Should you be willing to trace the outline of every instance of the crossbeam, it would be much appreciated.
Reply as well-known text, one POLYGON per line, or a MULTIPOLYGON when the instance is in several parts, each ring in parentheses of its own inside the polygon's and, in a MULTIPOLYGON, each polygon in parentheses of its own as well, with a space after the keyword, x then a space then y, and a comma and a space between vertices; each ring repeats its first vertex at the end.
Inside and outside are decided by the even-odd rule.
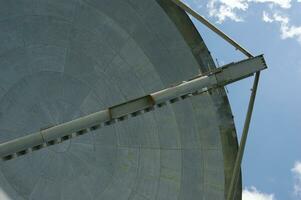
POLYGON ((215 88, 222 87, 226 85, 250 76, 259 71, 263 70, 267 67, 263 56, 261 55, 256 57, 233 63, 224 66, 206 75, 200 75, 192 79, 173 86, 136 99, 114 106, 108 108, 92 114, 46 129, 0 144, 0 158, 5 161, 33 152, 45 147, 54 145, 95 130, 104 126, 108 126, 120 121, 125 120, 130 117, 134 117, 161 107, 169 103, 173 103, 208 91, 215 88))

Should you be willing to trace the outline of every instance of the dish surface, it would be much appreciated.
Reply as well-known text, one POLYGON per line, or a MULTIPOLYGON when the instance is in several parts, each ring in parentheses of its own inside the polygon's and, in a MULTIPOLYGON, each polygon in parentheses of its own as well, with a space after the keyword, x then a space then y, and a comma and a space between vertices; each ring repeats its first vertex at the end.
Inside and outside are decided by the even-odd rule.
MULTIPOLYGON (((215 66, 204 43, 187 15, 169 1, 129 0, 31 0, 23 1, 11 0, 0 2, 0 39, 2 43, 0 49, 0 142, 19 137, 105 108, 150 93, 191 78, 215 66)), ((97 130, 91 133, 10 161, 0 163, 0 191, 10 199, 16 200, 91 199, 171 200, 178 199, 223 199, 237 148, 236 134, 228 101, 224 90, 220 89, 210 94, 205 94, 157 109, 152 112, 97 130)))

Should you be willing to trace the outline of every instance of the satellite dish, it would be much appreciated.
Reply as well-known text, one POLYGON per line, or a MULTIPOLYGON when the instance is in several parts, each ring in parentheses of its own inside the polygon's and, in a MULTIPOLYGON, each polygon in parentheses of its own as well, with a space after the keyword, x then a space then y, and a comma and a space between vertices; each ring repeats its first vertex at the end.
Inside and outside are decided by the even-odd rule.
MULTIPOLYGON (((23 1, 10 0, 0 2, 0 36, 1 40, 0 53, 0 143, 24 136, 31 132, 41 131, 57 125, 168 87, 173 84, 188 80, 199 74, 205 74, 215 66, 210 54, 201 37, 185 12, 170 1, 128 0, 59 0, 23 1)), ((13 200, 94 199, 131 200, 224 199, 229 184, 238 146, 234 124, 227 96, 222 87, 174 104, 167 104, 161 108, 137 117, 106 126, 89 133, 17 158, 7 162, 0 161, 0 197, 13 200)), ((241 185, 240 180, 236 192, 237 199, 241 199, 241 185)))

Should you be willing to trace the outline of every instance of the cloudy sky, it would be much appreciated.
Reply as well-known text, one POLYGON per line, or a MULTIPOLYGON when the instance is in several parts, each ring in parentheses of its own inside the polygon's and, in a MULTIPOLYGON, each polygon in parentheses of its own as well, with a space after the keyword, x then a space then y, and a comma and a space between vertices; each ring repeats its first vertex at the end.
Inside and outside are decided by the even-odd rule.
MULTIPOLYGON (((264 53, 268 64, 269 68, 262 74, 251 127, 242 168, 243 172, 243 200, 301 200, 301 136, 300 132, 301 126, 301 0, 184 0, 187 4, 214 23, 255 55, 264 53)), ((237 131, 241 133, 253 79, 251 78, 228 86, 229 96, 235 119, 237 131)), ((193 20, 206 42, 214 58, 221 65, 233 61, 243 59, 243 55, 236 51, 229 45, 195 20, 193 20)))

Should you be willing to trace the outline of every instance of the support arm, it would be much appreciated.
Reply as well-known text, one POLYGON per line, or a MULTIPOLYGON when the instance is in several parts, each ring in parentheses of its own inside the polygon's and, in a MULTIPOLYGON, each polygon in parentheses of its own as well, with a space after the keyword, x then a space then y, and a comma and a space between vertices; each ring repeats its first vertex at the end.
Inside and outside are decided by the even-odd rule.
MULTIPOLYGON (((229 186, 229 190, 227 192, 227 200, 234 200, 235 190, 237 183, 243 156, 249 128, 251 120, 256 94, 260 76, 260 71, 256 72, 256 73, 253 85, 252 92, 249 103, 248 107, 248 111, 246 117, 243 130, 242 137, 236 158, 235 164, 234 167, 232 174, 231 181, 229 186)), ((249 58, 253 57, 254 56, 239 44, 211 23, 205 18, 196 12, 180 0, 170 0, 172 1, 178 6, 185 11, 194 17, 200 22, 218 35, 237 49, 249 58)))
POLYGON ((40 149, 44 147, 50 146, 84 134, 90 131, 96 130, 102 126, 107 126, 119 121, 123 121, 129 117, 133 117, 152 110, 156 107, 160 107, 165 105, 168 103, 173 103, 186 98, 203 93, 211 89, 223 86, 252 75, 257 72, 267 68, 266 64, 262 55, 256 57, 244 60, 236 63, 232 63, 205 75, 200 75, 192 79, 177 85, 165 89, 134 100, 123 103, 83 117, 46 129, 0 144, 0 157, 4 160, 9 160, 40 149))
POLYGON ((172 0, 175 4, 185 11, 191 15, 211 30, 221 37, 226 41, 236 48, 236 49, 240 51, 245 55, 250 58, 251 57, 253 57, 251 53, 250 53, 244 48, 234 40, 210 22, 205 18, 192 9, 187 5, 180 0, 172 0))

